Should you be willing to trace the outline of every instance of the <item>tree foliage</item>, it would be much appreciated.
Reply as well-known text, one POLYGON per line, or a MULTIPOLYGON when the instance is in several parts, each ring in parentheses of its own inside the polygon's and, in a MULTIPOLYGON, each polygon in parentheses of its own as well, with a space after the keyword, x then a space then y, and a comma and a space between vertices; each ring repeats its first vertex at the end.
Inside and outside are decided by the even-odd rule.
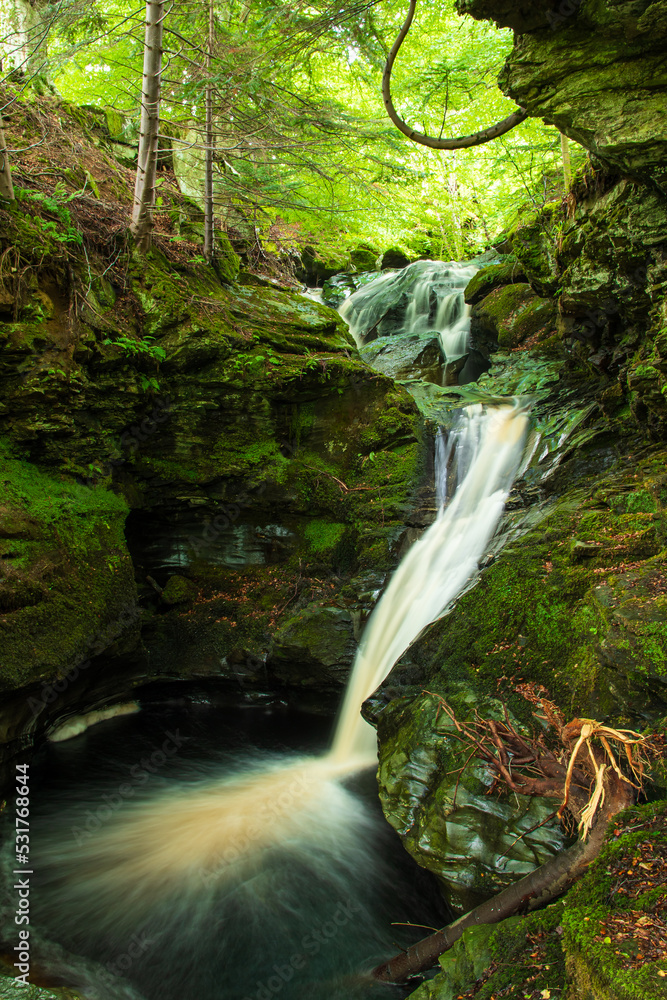
MULTIPOLYGON (((380 80, 388 48, 406 12, 395 0, 317 0, 288 4, 281 0, 213 0, 212 8, 196 0, 176 0, 165 8, 161 122, 162 145, 170 141, 184 190, 203 201, 206 152, 214 145, 212 188, 214 209, 224 226, 242 225, 280 243, 287 235, 342 246, 365 240, 381 246, 400 242, 414 252, 457 258, 482 248, 509 220, 517 205, 528 197, 543 201, 542 178, 545 169, 556 167, 560 155, 559 132, 532 119, 487 147, 450 152, 419 149, 396 133, 384 115, 380 80), (206 93, 210 98, 208 134, 206 123, 206 93), (209 43, 209 12, 213 26, 209 43)), ((0 0, 10 26, 2 45, 8 67, 30 72, 24 53, 38 48, 52 84, 67 100, 112 108, 124 115, 127 135, 135 138, 140 115, 145 6, 135 0, 64 0, 30 8, 38 12, 28 26, 21 13, 28 0, 0 0)), ((511 45, 511 34, 454 14, 452 0, 423 6, 394 71, 393 94, 403 117, 429 133, 466 134, 508 114, 515 106, 500 93, 495 78, 511 45)))

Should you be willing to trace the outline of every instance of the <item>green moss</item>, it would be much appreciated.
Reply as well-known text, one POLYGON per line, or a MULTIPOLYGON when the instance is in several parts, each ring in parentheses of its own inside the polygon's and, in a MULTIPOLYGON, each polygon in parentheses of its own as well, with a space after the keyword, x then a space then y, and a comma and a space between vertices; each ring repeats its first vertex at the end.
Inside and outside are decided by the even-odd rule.
POLYGON ((473 316, 477 326, 493 332, 501 349, 511 349, 517 347, 527 339, 537 334, 542 340, 554 332, 556 313, 555 303, 550 300, 538 298, 528 283, 515 283, 496 288, 483 298, 474 308, 473 316))
POLYGON ((523 1000, 527 997, 549 996, 554 1000, 560 996, 566 985, 565 964, 559 933, 563 910, 562 903, 557 903, 540 912, 523 917, 511 917, 496 925, 481 925, 467 929, 460 940, 440 958, 441 973, 410 995, 410 1000, 455 1000, 464 992, 476 1000, 495 1000, 498 996, 508 1000, 523 1000))
POLYGON ((521 265, 515 261, 510 261, 496 264, 480 269, 467 285, 465 291, 465 301, 472 305, 479 302, 497 288, 526 281, 526 276, 521 265))
POLYGON ((624 924, 628 930, 636 925, 636 909, 653 914, 661 912, 667 898, 667 887, 663 886, 646 894, 631 886, 638 878, 627 880, 624 893, 617 892, 619 876, 631 874, 639 863, 644 864, 646 872, 643 881, 651 881, 651 860, 667 856, 667 834, 665 830, 667 803, 660 802, 634 809, 615 817, 615 828, 623 834, 610 839, 583 878, 577 882, 566 898, 562 925, 569 972, 581 994, 589 993, 602 1000, 659 1000, 667 996, 667 984, 658 971, 667 971, 665 962, 645 961, 635 966, 626 957, 641 949, 641 941, 614 941, 608 932, 614 933, 614 917, 626 915, 624 924))
POLYGON ((340 541, 345 533, 346 527, 344 524, 328 522, 320 519, 315 519, 307 524, 304 533, 313 552, 320 554, 333 550, 340 541))
POLYGON ((521 209, 516 222, 508 234, 508 239, 517 261, 522 267, 528 279, 540 295, 551 295, 557 290, 559 279, 559 270, 556 258, 556 242, 557 228, 563 222, 563 209, 560 202, 547 203, 538 213, 530 205, 521 209))
POLYGON ((4 485, 0 516, 0 547, 3 555, 0 588, 0 661, 4 665, 0 682, 7 689, 62 672, 85 653, 91 643, 133 605, 135 595, 133 573, 124 538, 124 522, 127 508, 122 499, 103 489, 86 487, 46 472, 14 456, 4 443, 0 451, 0 464, 4 485))

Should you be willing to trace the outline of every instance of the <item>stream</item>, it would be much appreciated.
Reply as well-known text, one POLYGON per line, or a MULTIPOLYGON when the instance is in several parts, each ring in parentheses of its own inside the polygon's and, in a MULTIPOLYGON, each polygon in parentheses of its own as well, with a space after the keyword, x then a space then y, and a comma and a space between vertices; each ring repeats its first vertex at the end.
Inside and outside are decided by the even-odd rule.
MULTIPOLYGON (((535 443, 527 438, 530 404, 517 398, 464 405, 436 439, 437 518, 405 554, 365 628, 337 723, 328 740, 330 725, 276 706, 228 712, 210 704, 154 702, 119 709, 117 716, 87 730, 44 748, 33 764, 39 807, 33 818, 35 961, 60 980, 102 1000, 264 1000, 282 994, 300 1000, 406 995, 370 980, 371 968, 424 934, 408 924, 439 925, 448 918, 442 904, 427 902, 433 888, 406 855, 382 818, 374 789, 376 733, 360 714, 361 707, 428 624, 447 612, 460 592, 473 582, 502 514, 513 479, 535 443)), ((345 300, 343 311, 360 346, 380 340, 421 344, 436 339, 441 356, 441 385, 452 381, 452 364, 468 358, 468 316, 462 290, 475 268, 422 261, 401 273, 381 275, 345 300)), ((222 559, 241 558, 241 539, 230 538, 222 559)))

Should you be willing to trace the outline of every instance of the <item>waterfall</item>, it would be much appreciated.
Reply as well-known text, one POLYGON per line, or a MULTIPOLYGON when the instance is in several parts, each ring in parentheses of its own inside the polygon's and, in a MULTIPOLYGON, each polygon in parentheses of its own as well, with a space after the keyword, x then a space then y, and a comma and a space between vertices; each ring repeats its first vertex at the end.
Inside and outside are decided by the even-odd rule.
MULTIPOLYGON (((316 914, 331 910, 330 927, 347 926, 350 911, 360 915, 340 936, 337 953, 322 951, 324 965, 370 968, 388 951, 369 907, 378 886, 392 880, 378 868, 374 845, 379 831, 361 802, 342 783, 345 778, 376 764, 376 731, 361 717, 361 706, 427 625, 446 613, 463 588, 477 575, 479 563, 496 528, 523 453, 528 421, 527 409, 517 400, 505 406, 471 406, 462 410, 454 427, 437 434, 435 466, 437 517, 402 560, 367 623, 352 670, 329 752, 317 757, 277 757, 247 762, 222 778, 166 783, 151 794, 122 791, 65 807, 51 817, 42 837, 33 836, 33 850, 40 883, 33 906, 37 925, 66 948, 117 969, 114 956, 126 957, 127 941, 147 940, 145 955, 132 966, 130 978, 150 1000, 177 1000, 182 994, 182 968, 193 966, 187 980, 202 999, 249 1000, 224 979, 240 954, 260 977, 260 962, 266 965, 254 997, 261 997, 279 973, 291 977, 296 971, 271 963, 290 950, 290 935, 297 935, 307 953, 316 914), (213 937, 220 962, 206 972, 203 945, 213 937), (170 962, 174 989, 163 981, 170 962), (208 975, 201 988, 191 976, 208 975), (261 941, 259 953, 247 951, 261 941), (80 819, 71 824, 77 806, 80 819)), ((435 304, 421 283, 406 323, 450 322, 456 311, 453 288, 435 304)), ((353 994, 347 987, 340 993, 306 983, 301 992, 290 986, 294 1000, 328 1000, 353 994)), ((110 986, 93 995, 112 1000, 119 995, 115 971, 110 986)), ((384 288, 397 276, 389 274, 374 282, 384 288)), ((313 965, 310 977, 321 975, 313 965)))
MULTIPOLYGON (((460 482, 450 503, 440 509, 435 522, 411 548, 401 562, 366 626, 346 692, 330 755, 331 760, 342 764, 347 759, 353 767, 356 761, 373 763, 376 751, 374 730, 360 715, 361 704, 386 677, 395 663, 426 626, 443 614, 470 578, 476 574, 478 563, 497 525, 510 487, 522 456, 528 418, 524 409, 517 403, 513 406, 485 409, 480 405, 467 408, 455 433, 462 458, 457 463, 460 482)), ((436 466, 436 485, 446 480, 449 455, 447 448, 441 445, 436 466)), ((443 488, 440 484, 437 494, 444 498, 443 488)))
POLYGON ((281 845, 308 845, 326 853, 342 834, 338 828, 344 816, 347 829, 354 811, 339 779, 376 763, 376 732, 359 714, 363 702, 387 676, 394 664, 427 625, 443 614, 476 571, 497 524, 522 455, 528 419, 525 409, 517 402, 502 407, 469 406, 449 437, 449 448, 441 444, 436 472, 442 499, 449 466, 455 461, 458 485, 450 502, 441 507, 434 521, 403 559, 368 621, 351 674, 330 752, 318 758, 282 760, 246 769, 228 779, 175 788, 142 802, 128 803, 100 829, 84 827, 65 845, 46 846, 40 866, 57 872, 56 913, 70 904, 80 921, 111 927, 121 914, 139 915, 174 885, 197 886, 213 873, 216 882, 243 872, 245 865, 255 866, 262 855, 281 845), (70 882, 67 894, 61 883, 66 873, 70 882))
POLYGON ((339 307, 340 314, 348 322, 351 332, 360 346, 378 337, 397 336, 404 334, 423 335, 432 332, 439 336, 443 357, 448 361, 455 360, 467 354, 470 319, 470 311, 464 300, 464 288, 478 270, 477 265, 425 260, 417 261, 400 271, 384 274, 352 294, 339 307))

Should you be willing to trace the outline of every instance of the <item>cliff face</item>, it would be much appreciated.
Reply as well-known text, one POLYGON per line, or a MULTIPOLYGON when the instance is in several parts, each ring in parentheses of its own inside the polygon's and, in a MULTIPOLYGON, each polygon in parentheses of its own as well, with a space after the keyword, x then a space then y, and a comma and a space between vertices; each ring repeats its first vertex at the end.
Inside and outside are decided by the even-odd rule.
POLYGON ((238 274, 238 260, 221 234, 215 267, 205 264, 197 239, 200 209, 182 195, 169 168, 160 171, 160 204, 154 250, 141 257, 126 239, 132 172, 117 160, 113 132, 104 113, 46 97, 37 106, 20 98, 4 121, 10 143, 18 148, 34 134, 42 140, 15 163, 16 205, 0 209, 0 530, 0 691, 4 691, 0 743, 24 738, 72 710, 91 708, 115 694, 106 681, 116 675, 119 688, 149 677, 211 677, 264 690, 283 684, 337 694, 351 662, 362 609, 396 558, 394 549, 417 499, 424 457, 417 410, 406 392, 362 363, 346 327, 332 311, 283 287, 238 274), (123 681, 116 656, 133 665, 123 681))
POLYGON ((524 213, 510 236, 509 245, 536 292, 557 300, 559 333, 595 375, 601 377, 600 401, 609 413, 628 404, 634 418, 662 438, 666 412, 665 397, 667 308, 665 302, 667 280, 667 8, 665 0, 620 0, 610 3, 594 0, 526 5, 488 0, 462 0, 458 9, 477 18, 491 19, 516 31, 515 44, 500 79, 501 88, 532 115, 543 118, 591 151, 591 165, 581 171, 565 203, 546 204, 539 214, 524 213))
POLYGON ((564 0, 554 3, 521 4, 483 0, 461 0, 458 9, 479 19, 492 19, 501 27, 512 27, 517 33, 515 44, 500 82, 503 90, 531 114, 557 126, 565 134, 579 142, 616 171, 651 183, 664 192, 667 188, 667 61, 665 57, 667 34, 667 4, 662 0, 564 0))
MULTIPOLYGON (((502 718, 502 701, 514 718, 530 723, 532 708, 517 694, 522 684, 542 686, 572 716, 586 716, 640 729, 664 728, 667 708, 667 602, 663 577, 667 540, 666 434, 667 430, 667 104, 667 4, 649 2, 526 4, 493 0, 461 0, 459 10, 516 30, 515 44, 501 78, 501 87, 531 114, 548 120, 592 153, 564 199, 522 210, 502 246, 503 262, 479 273, 467 289, 476 346, 490 357, 491 370, 479 380, 491 393, 534 393, 533 419, 543 435, 544 460, 561 433, 563 454, 548 473, 535 462, 515 486, 507 522, 523 526, 449 615, 432 627, 412 648, 386 697, 372 701, 380 742, 380 792, 385 812, 409 851, 443 880, 448 896, 463 909, 559 849, 557 826, 540 824, 553 805, 488 794, 488 773, 465 761, 441 702, 444 698, 462 718, 502 718)), ((559 987, 573 997, 633 997, 627 965, 615 957, 599 975, 587 954, 567 937, 566 957, 554 931, 552 939, 562 971, 559 987)), ((443 959, 444 972, 415 996, 446 1000, 464 990, 459 972, 443 959)), ((532 975, 519 973, 507 996, 525 996, 534 988, 532 975)), ((489 997, 493 988, 471 983, 480 973, 467 970, 469 996, 489 997)), ((646 965, 657 997, 664 994, 656 964, 646 965)), ((656 769, 657 796, 666 784, 664 765, 656 769)), ((605 913, 587 911, 585 919, 599 928, 605 913)), ((533 933, 530 923, 520 922, 522 940, 533 933)))

